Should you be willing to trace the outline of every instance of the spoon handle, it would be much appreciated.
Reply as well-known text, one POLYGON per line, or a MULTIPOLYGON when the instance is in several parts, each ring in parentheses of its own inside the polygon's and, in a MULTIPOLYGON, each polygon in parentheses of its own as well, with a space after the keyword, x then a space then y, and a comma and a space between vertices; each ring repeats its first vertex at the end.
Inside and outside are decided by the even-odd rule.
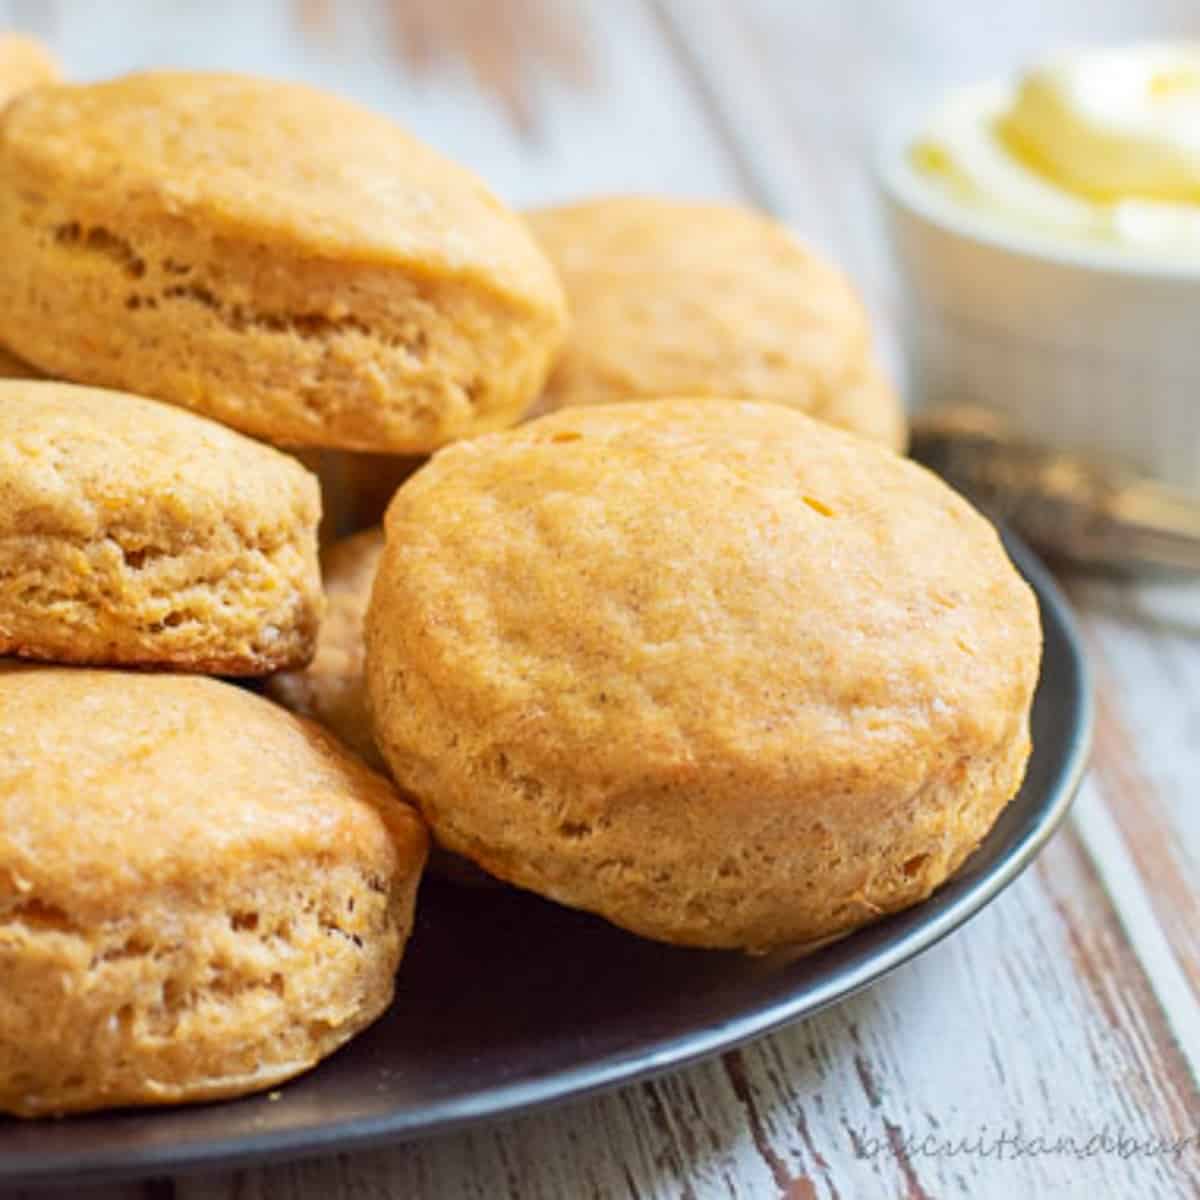
POLYGON ((1139 570, 1165 570, 1200 573, 1200 498, 1148 479, 1115 464, 1038 447, 1011 432, 993 414, 966 406, 949 406, 922 414, 913 425, 912 456, 938 473, 996 519, 1003 520, 1043 550, 1080 564, 1139 570))

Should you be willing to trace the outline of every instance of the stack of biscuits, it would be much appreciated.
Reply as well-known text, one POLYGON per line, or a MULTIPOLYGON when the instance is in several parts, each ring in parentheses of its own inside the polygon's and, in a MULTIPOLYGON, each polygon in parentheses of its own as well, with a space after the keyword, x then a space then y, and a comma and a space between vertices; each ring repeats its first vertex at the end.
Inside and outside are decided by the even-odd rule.
POLYGON ((379 1016, 391 1001, 427 855, 445 880, 518 886, 665 943, 756 952, 821 942, 928 897, 983 838, 1023 779, 1041 644, 1037 608, 990 525, 942 483, 904 458, 904 411, 875 358, 865 312, 844 276, 763 215, 725 205, 619 196, 515 215, 472 176, 382 117, 307 87, 224 74, 150 72, 92 85, 65 85, 38 46, 0 37, 0 656, 0 1111, 26 1116, 226 1097, 271 1086, 312 1066, 379 1016))

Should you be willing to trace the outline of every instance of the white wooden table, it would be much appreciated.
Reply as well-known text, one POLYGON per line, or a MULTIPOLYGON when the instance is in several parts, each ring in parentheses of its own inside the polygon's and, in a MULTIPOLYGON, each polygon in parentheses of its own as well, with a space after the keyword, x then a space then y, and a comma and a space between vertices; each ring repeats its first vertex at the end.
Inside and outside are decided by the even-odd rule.
MULTIPOLYGON (((253 1199, 663 1197, 1088 1197, 1094 1200, 1200 1196, 1200 587, 1064 580, 1081 614, 1099 685, 1099 724, 1093 771, 1067 827, 1016 885, 965 929, 869 991, 806 1023, 682 1073, 526 1119, 375 1153, 97 1190, 97 1198, 253 1199)), ((896 292, 879 230, 868 166, 872 130, 943 85, 1000 71, 1058 41, 1200 31, 1200 6, 1186 2, 1145 4, 946 0, 246 0, 0 0, 0 21, 48 36, 78 78, 154 64, 221 66, 308 78, 394 114, 431 142, 480 171, 508 199, 521 205, 598 192, 641 190, 747 199, 772 209, 845 263, 872 303, 888 353, 896 356, 896 292)))

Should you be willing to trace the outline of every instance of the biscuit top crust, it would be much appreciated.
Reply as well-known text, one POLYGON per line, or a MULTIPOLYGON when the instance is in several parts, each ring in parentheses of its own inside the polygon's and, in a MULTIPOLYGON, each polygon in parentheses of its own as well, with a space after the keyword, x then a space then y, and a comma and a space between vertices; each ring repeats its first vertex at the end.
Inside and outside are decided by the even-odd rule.
POLYGON ((841 395, 878 371, 872 363, 867 314, 845 275, 795 238, 785 226, 751 209, 731 205, 647 196, 614 196, 527 212, 529 225, 561 275, 572 312, 572 334, 546 394, 548 407, 687 395, 765 400, 782 403, 895 446, 904 442, 903 415, 897 396, 881 384, 868 412, 852 411, 841 395))
POLYGON ((14 96, 35 86, 57 80, 60 76, 59 66, 47 48, 36 39, 18 34, 0 33, 0 107, 14 96))
POLYGON ((162 529, 165 540, 156 548, 169 550, 179 537, 200 542, 211 525, 231 525, 250 540, 275 530, 281 540, 315 528, 321 507, 317 480, 293 458, 197 415, 139 396, 48 381, 0 380, 0 532, 85 539, 123 530, 162 529))
POLYGON ((377 736, 401 784, 422 798, 491 769, 487 757, 501 751, 506 778, 554 779, 577 795, 636 795, 718 779, 730 802, 755 804, 755 784, 821 795, 830 803, 909 794, 960 758, 995 748, 1025 721, 1038 672, 1040 632, 1036 601, 1009 561, 992 526, 941 481, 914 463, 780 405, 683 400, 563 410, 519 428, 450 446, 400 488, 386 516, 387 540, 368 615, 367 664, 377 736))
POLYGON ((75 911, 99 920, 129 911, 139 896, 170 886, 220 893, 229 878, 279 861, 306 858, 378 869, 381 879, 420 868, 427 847, 423 823, 383 778, 368 770, 318 727, 239 687, 205 678, 0 664, 0 907, 24 894, 37 897, 38 912, 67 921, 75 911))
POLYGON ((553 271, 522 225, 472 173, 450 162, 387 119, 346 100, 306 86, 221 73, 161 71, 135 74, 99 84, 43 87, 16 100, 0 122, 0 172, 27 189, 69 190, 82 224, 102 224, 118 212, 123 226, 166 220, 204 225, 214 237, 248 240, 293 254, 375 265, 396 265, 418 274, 479 279, 499 292, 563 307, 562 292, 553 271))

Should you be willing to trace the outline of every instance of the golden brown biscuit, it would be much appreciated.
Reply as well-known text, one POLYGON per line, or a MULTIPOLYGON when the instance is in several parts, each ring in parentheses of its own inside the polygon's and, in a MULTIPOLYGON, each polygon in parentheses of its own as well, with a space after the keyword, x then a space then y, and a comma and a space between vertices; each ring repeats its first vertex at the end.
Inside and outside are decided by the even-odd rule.
POLYGON ((627 195, 550 208, 527 214, 531 228, 562 276, 573 316, 568 343, 539 406, 545 411, 582 405, 677 396, 751 399, 781 403, 900 450, 907 441, 902 403, 873 362, 867 316, 845 276, 796 240, 782 225, 742 207, 627 195))
POLYGON ((761 949, 822 939, 921 900, 954 871, 990 827, 1021 781, 1029 748, 1029 713, 1041 652, 1036 600, 1010 564, 992 526, 932 474, 891 452, 777 405, 682 400, 576 409, 444 450, 398 491, 386 518, 387 539, 367 620, 367 674, 377 742, 401 787, 416 798, 440 841, 508 880, 651 937, 696 946, 761 949))
MULTIPOLYGON (((0 33, 0 109, 15 96, 32 87, 57 80, 60 76, 58 65, 44 45, 32 38, 17 34, 0 33)), ((38 371, 0 346, 0 377, 34 378, 40 375, 38 371)))
POLYGON ((124 1105, 206 1101, 269 1087, 313 1066, 381 1014, 392 998, 394 974, 408 936, 427 840, 421 821, 384 780, 366 769, 322 731, 240 688, 203 678, 6 665, 0 669, 0 1110, 26 1117, 124 1105))
POLYGON ((139 397, 53 382, 5 380, 0 382, 0 653, 67 663, 172 667, 218 674, 253 675, 305 663, 313 652, 322 606, 316 538, 320 510, 317 481, 292 458, 203 418, 139 397))
POLYGON ((565 311, 560 284, 523 224, 475 179, 380 116, 308 87, 221 74, 159 72, 90 85, 41 88, 15 101, 0 121, 0 340, 49 374, 156 396, 280 444, 418 455, 456 438, 515 423, 538 393, 563 334, 565 311))
MULTIPOLYGON (((375 744, 372 733, 365 682, 363 628, 371 591, 384 543, 383 529, 373 528, 342 540, 324 550, 322 566, 327 608, 313 660, 305 670, 281 672, 266 680, 265 692, 286 707, 325 726, 375 770, 385 773, 389 770, 375 744)), ((493 885, 496 881, 470 863, 435 846, 430 849, 429 872, 433 876, 467 886, 493 885)))
POLYGON ((53 82, 60 78, 60 70, 57 62, 46 47, 36 39, 20 34, 0 33, 0 107, 4 106, 15 96, 38 85, 53 82))

